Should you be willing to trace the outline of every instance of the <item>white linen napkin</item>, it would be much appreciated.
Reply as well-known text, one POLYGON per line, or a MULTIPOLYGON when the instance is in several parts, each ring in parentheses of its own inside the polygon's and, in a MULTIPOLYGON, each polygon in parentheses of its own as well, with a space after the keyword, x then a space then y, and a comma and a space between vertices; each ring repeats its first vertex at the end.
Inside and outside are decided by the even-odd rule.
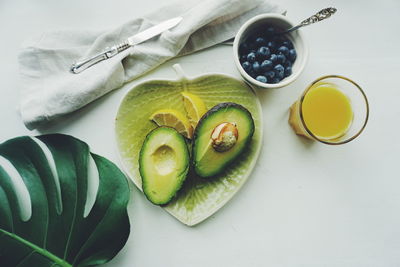
POLYGON ((120 87, 125 83, 153 69, 174 56, 188 54, 217 44, 234 37, 240 26, 248 19, 258 14, 272 12, 282 12, 278 7, 262 0, 185 0, 162 8, 140 18, 134 19, 114 29, 101 32, 75 31, 59 31, 46 33, 28 42, 23 48, 19 56, 19 62, 22 85, 20 105, 20 112, 25 126, 29 129, 34 129, 45 123, 62 115, 75 111, 112 90, 120 87), (131 36, 163 21, 178 16, 184 17, 182 21, 175 27, 163 33, 159 36, 126 50, 112 58, 97 64, 78 74, 74 74, 69 71, 71 64, 81 59, 102 51, 106 48, 124 41, 131 36))

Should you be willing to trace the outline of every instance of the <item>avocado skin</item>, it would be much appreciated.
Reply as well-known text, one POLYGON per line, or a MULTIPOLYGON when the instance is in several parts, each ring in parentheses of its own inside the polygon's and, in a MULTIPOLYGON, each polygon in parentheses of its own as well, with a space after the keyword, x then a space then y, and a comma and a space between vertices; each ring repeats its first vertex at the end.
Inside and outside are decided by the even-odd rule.
POLYGON ((250 143, 252 139, 255 129, 254 121, 250 112, 246 108, 239 104, 231 102, 224 102, 216 105, 209 110, 202 116, 197 125, 193 135, 192 151, 191 164, 194 170, 199 176, 203 178, 207 178, 215 176, 219 174, 229 167, 230 164, 235 161, 239 157, 235 157, 230 160, 226 161, 219 169, 212 173, 208 175, 202 175, 196 167, 195 158, 195 146, 197 138, 200 136, 200 130, 202 123, 206 121, 211 115, 218 111, 222 109, 233 108, 239 109, 245 113, 251 120, 251 127, 249 135, 245 142, 242 150, 237 154, 239 155, 250 143))
POLYGON ((187 145, 185 137, 178 133, 174 128, 166 126, 159 126, 148 133, 146 136, 139 154, 139 172, 141 177, 142 183, 142 189, 147 199, 152 203, 160 206, 164 206, 171 202, 176 196, 182 187, 187 177, 189 171, 190 163, 190 158, 189 149, 187 145), (147 194, 147 184, 145 179, 146 175, 143 169, 143 164, 141 160, 146 152, 144 148, 145 145, 149 140, 154 132, 165 128, 170 129, 176 132, 182 139, 185 144, 186 149, 184 152, 188 159, 188 163, 183 171, 176 176, 180 176, 178 177, 184 176, 176 186, 174 192, 172 192, 166 200, 161 202, 157 202, 152 199, 150 195, 147 194))

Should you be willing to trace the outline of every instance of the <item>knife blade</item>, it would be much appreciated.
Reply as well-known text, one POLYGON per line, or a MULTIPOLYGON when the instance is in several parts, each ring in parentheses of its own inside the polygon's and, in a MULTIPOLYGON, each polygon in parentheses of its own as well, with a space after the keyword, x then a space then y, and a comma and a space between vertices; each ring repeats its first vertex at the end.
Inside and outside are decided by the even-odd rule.
POLYGON ((79 73, 88 68, 102 61, 110 58, 114 56, 132 46, 139 44, 152 38, 160 34, 165 31, 174 27, 180 23, 183 17, 175 17, 177 18, 170 19, 160 23, 145 30, 130 37, 124 42, 120 44, 115 45, 96 55, 90 58, 75 63, 71 66, 70 71, 75 74, 79 73))
POLYGON ((158 35, 167 30, 179 24, 182 19, 182 17, 177 17, 163 22, 157 25, 143 31, 135 35, 128 38, 128 42, 130 46, 136 45, 141 43, 153 37, 158 35))

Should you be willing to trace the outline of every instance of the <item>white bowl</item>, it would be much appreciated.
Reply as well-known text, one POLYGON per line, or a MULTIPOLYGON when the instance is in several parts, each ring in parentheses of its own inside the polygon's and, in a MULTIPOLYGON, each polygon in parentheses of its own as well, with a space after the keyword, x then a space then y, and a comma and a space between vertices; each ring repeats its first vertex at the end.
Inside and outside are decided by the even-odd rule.
POLYGON ((295 25, 284 16, 279 14, 262 14, 252 18, 242 25, 235 37, 233 46, 234 62, 242 77, 251 85, 261 88, 278 88, 286 86, 295 80, 303 70, 306 64, 308 57, 308 49, 303 39, 301 31, 300 29, 285 35, 292 42, 297 53, 297 57, 292 67, 292 74, 282 80, 278 83, 274 84, 263 83, 253 78, 248 74, 245 71, 242 67, 239 58, 239 46, 244 41, 254 32, 264 26, 269 25, 283 29, 287 29, 295 25))

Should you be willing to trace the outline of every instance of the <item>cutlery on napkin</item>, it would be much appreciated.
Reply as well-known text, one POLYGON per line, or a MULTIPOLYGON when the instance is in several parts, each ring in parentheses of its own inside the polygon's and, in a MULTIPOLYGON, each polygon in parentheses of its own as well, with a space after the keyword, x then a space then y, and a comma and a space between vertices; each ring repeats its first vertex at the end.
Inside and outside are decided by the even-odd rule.
POLYGON ((77 74, 94 65, 100 62, 108 59, 127 49, 132 46, 137 45, 148 40, 177 25, 182 19, 182 17, 177 17, 160 23, 134 35, 130 37, 125 41, 117 45, 115 45, 101 52, 82 61, 72 64, 70 70, 71 72, 77 74))
POLYGON ((65 114, 73 112, 109 92, 155 68, 169 59, 207 48, 227 40, 235 36, 236 32, 243 23, 250 18, 261 13, 276 12, 283 12, 277 6, 263 0, 188 0, 176 2, 171 5, 165 6, 145 16, 129 21, 122 25, 111 30, 102 32, 74 31, 61 31, 45 33, 37 38, 29 41, 25 44, 19 56, 20 74, 22 83, 20 104, 19 108, 23 122, 28 129, 34 129, 65 114), (127 38, 173 17, 183 17, 182 21, 176 26, 147 41, 135 46, 130 47, 105 61, 85 70, 78 75, 70 72, 70 68, 72 63, 92 56, 117 43, 124 42, 127 38))

